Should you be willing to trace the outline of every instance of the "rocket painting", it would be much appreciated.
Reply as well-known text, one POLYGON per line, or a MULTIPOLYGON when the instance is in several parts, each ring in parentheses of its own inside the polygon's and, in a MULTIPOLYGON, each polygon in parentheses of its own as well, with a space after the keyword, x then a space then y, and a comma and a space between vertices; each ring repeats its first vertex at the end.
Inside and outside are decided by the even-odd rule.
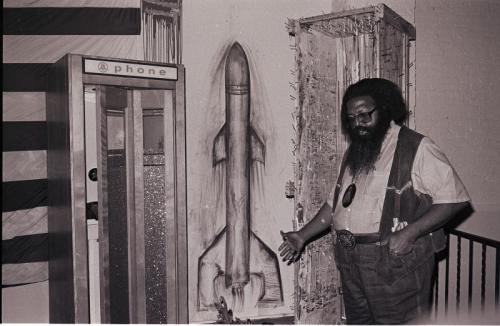
POLYGON ((251 226, 251 175, 253 162, 265 163, 265 144, 250 123, 251 95, 250 72, 247 57, 241 45, 235 42, 229 50, 225 60, 225 122, 213 141, 213 167, 225 163, 225 203, 226 225, 199 258, 198 265, 198 310, 214 309, 214 304, 222 295, 226 300, 229 307, 235 311, 240 311, 263 307, 275 307, 283 303, 283 293, 277 255, 253 233, 251 226))

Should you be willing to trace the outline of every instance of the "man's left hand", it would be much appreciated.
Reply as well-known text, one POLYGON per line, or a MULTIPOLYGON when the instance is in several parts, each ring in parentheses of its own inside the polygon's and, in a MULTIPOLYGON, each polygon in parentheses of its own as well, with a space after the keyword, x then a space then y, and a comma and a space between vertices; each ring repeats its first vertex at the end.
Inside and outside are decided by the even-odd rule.
POLYGON ((410 226, 397 231, 390 234, 388 243, 389 249, 391 254, 398 255, 405 255, 411 251, 413 246, 416 239, 412 232, 410 226))

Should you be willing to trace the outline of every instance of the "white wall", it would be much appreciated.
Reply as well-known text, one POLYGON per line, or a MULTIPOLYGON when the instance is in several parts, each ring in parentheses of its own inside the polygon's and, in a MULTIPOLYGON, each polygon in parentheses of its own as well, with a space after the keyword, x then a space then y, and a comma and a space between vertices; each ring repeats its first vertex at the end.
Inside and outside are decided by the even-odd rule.
POLYGON ((500 199, 498 188, 500 181, 500 172, 498 168, 500 161, 500 111, 498 107, 500 100, 500 62, 497 57, 500 52, 500 44, 498 37, 500 30, 500 2, 495 0, 419 0, 416 7, 417 53, 417 108, 416 122, 418 130, 432 137, 443 149, 461 177, 469 192, 476 212, 460 226, 461 230, 500 240, 500 199))
MULTIPOLYGON (((416 68, 417 74, 416 123, 417 129, 433 138, 443 149, 461 177, 469 192, 475 211, 458 229, 500 241, 500 197, 498 193, 500 153, 500 112, 498 105, 500 98, 500 63, 498 59, 500 44, 498 37, 500 30, 500 2, 495 0, 442 0, 438 1, 418 0, 415 14, 417 35, 416 68)), ((494 250, 488 248, 486 256, 485 312, 480 312, 481 251, 478 245, 474 247, 472 310, 472 315, 464 314, 468 309, 467 305, 469 258, 468 241, 462 241, 461 296, 459 314, 455 311, 456 289, 455 263, 457 259, 455 237, 450 244, 450 266, 451 276, 449 294, 449 310, 447 322, 478 324, 497 323, 500 317, 492 315, 494 298, 494 250)), ((443 315, 444 301, 444 282, 445 266, 443 261, 440 265, 440 283, 439 316, 443 315)))

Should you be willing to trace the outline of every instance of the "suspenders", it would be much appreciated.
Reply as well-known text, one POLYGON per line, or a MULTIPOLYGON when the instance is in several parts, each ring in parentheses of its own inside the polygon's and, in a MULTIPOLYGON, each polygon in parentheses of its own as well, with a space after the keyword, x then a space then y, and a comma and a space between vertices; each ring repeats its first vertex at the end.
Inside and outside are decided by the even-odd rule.
POLYGON ((391 231, 393 218, 398 218, 400 222, 405 221, 409 223, 413 222, 419 216, 415 216, 416 208, 422 202, 426 207, 420 208, 427 210, 432 203, 432 199, 428 196, 429 201, 424 201, 414 192, 411 180, 411 173, 414 159, 423 136, 411 130, 404 126, 402 126, 398 136, 398 140, 390 173, 386 190, 386 194, 383 207, 379 231, 382 238, 386 238, 391 231))

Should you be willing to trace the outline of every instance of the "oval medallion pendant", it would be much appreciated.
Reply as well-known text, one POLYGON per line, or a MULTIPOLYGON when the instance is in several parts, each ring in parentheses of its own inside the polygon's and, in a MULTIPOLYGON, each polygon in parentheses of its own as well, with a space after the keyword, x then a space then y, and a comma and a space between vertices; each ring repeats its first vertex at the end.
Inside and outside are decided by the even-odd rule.
POLYGON ((352 183, 346 190, 342 199, 342 204, 344 208, 348 207, 352 202, 356 193, 356 187, 355 183, 352 183))

